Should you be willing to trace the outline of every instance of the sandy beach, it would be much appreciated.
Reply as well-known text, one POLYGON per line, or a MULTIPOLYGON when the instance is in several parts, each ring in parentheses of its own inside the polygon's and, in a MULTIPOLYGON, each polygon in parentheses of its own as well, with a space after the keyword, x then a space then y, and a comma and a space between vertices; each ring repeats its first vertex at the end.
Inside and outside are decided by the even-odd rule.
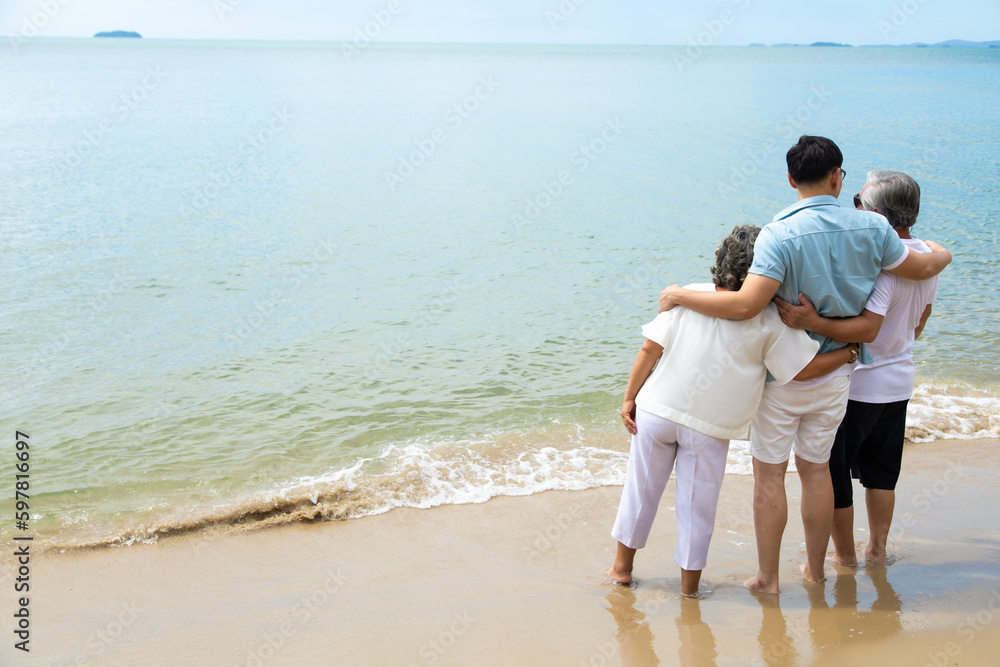
MULTIPOLYGON (((727 475, 701 600, 682 599, 672 553, 675 532, 671 482, 648 546, 637 556, 635 588, 613 586, 604 574, 615 547, 609 535, 621 487, 498 498, 484 504, 398 510, 357 520, 303 524, 263 530, 231 529, 164 539, 152 545, 36 555, 32 560, 30 654, 15 650, 9 629, 2 650, 3 664, 60 665, 658 665, 880 665, 992 665, 1000 652, 1000 515, 992 509, 997 489, 996 440, 908 445, 890 547, 898 560, 889 567, 869 565, 857 571, 829 566, 825 584, 807 585, 796 575, 804 554, 798 508, 799 481, 789 473, 790 519, 784 541, 781 596, 757 596, 743 589, 740 582, 756 568, 749 500, 752 478, 727 475)), ((9 565, 3 581, 5 614, 16 609, 9 565)), ((858 526, 865 527, 863 503, 858 506, 858 526)))

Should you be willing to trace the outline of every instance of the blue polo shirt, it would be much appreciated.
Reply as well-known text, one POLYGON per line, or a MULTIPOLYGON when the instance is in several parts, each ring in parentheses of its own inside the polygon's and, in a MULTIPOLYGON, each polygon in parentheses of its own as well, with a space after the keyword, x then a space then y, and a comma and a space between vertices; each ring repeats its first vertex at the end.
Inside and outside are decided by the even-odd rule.
MULTIPOLYGON (((781 281, 777 296, 798 305, 798 292, 803 293, 823 317, 847 317, 859 315, 874 289, 875 280, 882 269, 891 269, 902 263, 908 251, 884 216, 877 213, 841 207, 834 196, 824 195, 801 200, 777 214, 772 222, 764 226, 755 242, 753 264, 748 272, 781 281)), ((809 331, 810 336, 821 344, 820 353, 842 348, 845 344, 809 331)), ((871 358, 865 350, 862 357, 871 358)))

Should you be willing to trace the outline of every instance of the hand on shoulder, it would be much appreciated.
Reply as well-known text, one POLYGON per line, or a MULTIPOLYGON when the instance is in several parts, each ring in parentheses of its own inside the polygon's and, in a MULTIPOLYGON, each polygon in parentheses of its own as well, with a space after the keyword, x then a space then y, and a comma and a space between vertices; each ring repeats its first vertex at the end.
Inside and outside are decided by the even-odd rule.
POLYGON ((666 312, 679 305, 680 305, 680 295, 683 290, 679 285, 674 284, 661 291, 659 298, 659 312, 666 312))

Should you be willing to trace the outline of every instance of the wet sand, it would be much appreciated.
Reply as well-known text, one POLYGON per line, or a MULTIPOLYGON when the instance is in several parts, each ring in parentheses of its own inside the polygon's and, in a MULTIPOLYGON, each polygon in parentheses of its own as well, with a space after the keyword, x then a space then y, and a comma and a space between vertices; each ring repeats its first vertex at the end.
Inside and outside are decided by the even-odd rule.
MULTIPOLYGON (((604 574, 615 549, 609 534, 621 487, 495 499, 483 504, 396 511, 356 520, 305 524, 246 532, 235 530, 167 538, 154 545, 35 555, 31 567, 31 652, 14 651, 12 614, 16 609, 9 571, 4 575, 1 613, 7 619, 0 663, 51 665, 658 665, 993 665, 1000 654, 1000 584, 999 441, 935 442, 907 447, 889 550, 898 558, 889 568, 871 564, 858 570, 829 566, 825 584, 804 584, 797 570, 804 557, 796 475, 787 475, 790 519, 783 544, 781 596, 752 595, 740 585, 756 568, 750 501, 752 478, 728 475, 724 485, 716 531, 703 582, 708 590, 702 600, 681 599, 679 571, 672 561, 675 532, 671 482, 648 545, 636 558, 636 587, 613 586, 604 574)), ((859 544, 866 538, 864 504, 856 504, 859 544)))

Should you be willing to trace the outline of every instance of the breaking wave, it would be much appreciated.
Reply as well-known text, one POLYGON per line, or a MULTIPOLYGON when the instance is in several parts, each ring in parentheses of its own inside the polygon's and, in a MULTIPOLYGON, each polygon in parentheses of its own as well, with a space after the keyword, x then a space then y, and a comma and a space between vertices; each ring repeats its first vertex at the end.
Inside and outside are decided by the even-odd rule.
MULTIPOLYGON (((425 509, 448 504, 482 503, 497 496, 524 496, 551 490, 580 490, 623 483, 627 462, 627 436, 612 423, 587 431, 578 425, 574 436, 556 438, 562 446, 541 446, 553 443, 552 432, 509 434, 474 442, 444 443, 414 442, 388 446, 379 456, 361 459, 349 467, 314 476, 300 477, 275 488, 217 504, 164 511, 158 521, 129 526, 98 537, 51 544, 50 548, 67 549, 152 543, 162 537, 212 529, 246 530, 302 522, 343 520, 379 514, 401 507, 425 509)), ((962 385, 920 384, 910 403, 906 429, 908 442, 924 443, 942 439, 1000 439, 1000 393, 962 385)), ((748 442, 732 441, 727 466, 727 474, 744 475, 753 474, 748 442)))

